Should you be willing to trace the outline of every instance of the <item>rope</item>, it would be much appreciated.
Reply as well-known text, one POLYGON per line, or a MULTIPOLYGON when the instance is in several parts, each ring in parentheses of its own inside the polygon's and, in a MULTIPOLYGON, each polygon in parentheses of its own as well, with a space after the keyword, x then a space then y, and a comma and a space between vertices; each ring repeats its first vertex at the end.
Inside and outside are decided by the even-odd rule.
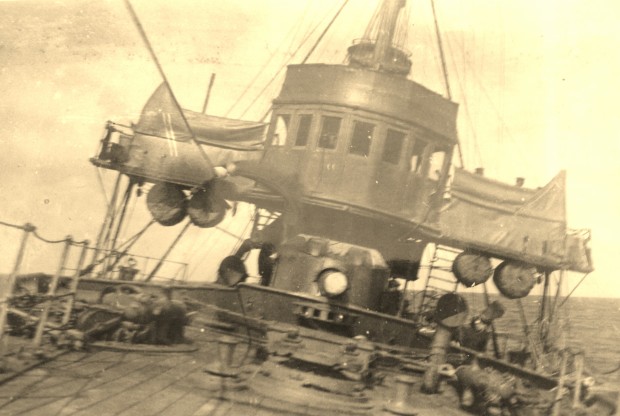
MULTIPOLYGON (((295 51, 290 55, 289 59, 287 59, 282 67, 276 72, 272 78, 267 84, 259 93, 251 103, 245 108, 240 117, 243 117, 259 98, 263 96, 263 94, 277 78, 287 65, 299 51, 321 24, 320 21, 312 30, 302 41, 295 51)), ((261 119, 264 120, 266 116, 271 110, 269 109, 261 119)))
POLYGON ((134 9, 129 0, 125 0, 125 4, 138 31, 144 43, 154 62, 173 103, 182 119, 186 129, 190 136, 190 140, 199 153, 202 157, 207 167, 209 167, 210 177, 204 180, 209 180, 215 175, 211 161, 205 151, 200 145, 196 139, 194 132, 189 123, 182 108, 173 92, 169 82, 147 36, 145 31, 134 9))
MULTIPOLYGON (((431 4, 434 21, 436 36, 438 47, 440 53, 440 57, 445 86, 448 100, 452 100, 452 96, 448 74, 447 67, 443 45, 440 31, 436 12, 434 0, 431 0, 431 4)), ((462 148, 459 137, 457 135, 457 147, 460 164, 463 169, 465 166, 463 156, 462 148)))
POLYGON ((36 227, 28 223, 24 225, 19 225, 6 222, 0 220, 0 225, 32 233, 36 238, 46 243, 51 244, 63 243, 69 241, 70 241, 71 245, 84 245, 90 242, 89 240, 75 241, 74 242, 70 236, 68 236, 62 239, 55 240, 46 238, 42 236, 36 231, 36 227))
POLYGON ((248 83, 246 87, 227 111, 224 115, 226 117, 230 114, 232 110, 236 107, 252 86, 257 80, 271 62, 274 57, 284 44, 287 39, 293 38, 296 36, 296 32, 293 36, 293 32, 299 30, 301 26, 301 22, 303 19, 309 5, 309 3, 301 16, 300 15, 299 23, 292 26, 287 35, 283 39, 282 41, 269 57, 252 80, 248 83))
POLYGON ((344 0, 341 6, 335 14, 331 20, 317 39, 314 44, 304 58, 300 64, 305 64, 311 55, 324 37, 328 30, 329 30, 348 2, 348 0, 344 0))
MULTIPOLYGON (((515 139, 510 130, 506 122, 500 113, 486 88, 483 83, 478 76, 470 61, 472 61, 467 59, 463 62, 468 66, 472 73, 475 80, 494 111, 497 118, 507 134, 507 136, 513 144, 516 150, 521 161, 527 160, 524 153, 521 143, 515 139)), ((464 50, 464 45, 461 43, 460 47, 464 50)))
POLYGON ((36 230, 33 230, 32 233, 36 238, 42 241, 50 244, 54 244, 66 242, 71 237, 65 237, 67 238, 57 240, 53 240, 47 239, 39 235, 36 230))
POLYGON ((586 273, 581 279, 578 283, 565 298, 562 302, 559 307, 561 307, 567 302, 570 297, 585 279, 589 274, 590 273, 586 273))
POLYGON ((98 265, 104 262, 108 258, 113 256, 117 256, 117 260, 112 265, 112 267, 117 264, 120 259, 126 255, 128 251, 132 246, 147 230, 155 221, 153 218, 145 227, 125 242, 118 247, 119 251, 123 246, 128 245, 122 252, 115 251, 111 251, 102 258, 92 262, 92 263, 82 269, 81 275, 89 273, 98 265))
POLYGON ((107 209, 109 210, 110 204, 110 200, 107 194, 101 173, 100 168, 96 168, 96 170, 98 182, 101 188, 106 204, 107 209))
POLYGON ((22 230, 27 231, 31 231, 33 228, 34 227, 30 224, 23 225, 18 225, 9 223, 2 221, 0 221, 0 225, 22 230))

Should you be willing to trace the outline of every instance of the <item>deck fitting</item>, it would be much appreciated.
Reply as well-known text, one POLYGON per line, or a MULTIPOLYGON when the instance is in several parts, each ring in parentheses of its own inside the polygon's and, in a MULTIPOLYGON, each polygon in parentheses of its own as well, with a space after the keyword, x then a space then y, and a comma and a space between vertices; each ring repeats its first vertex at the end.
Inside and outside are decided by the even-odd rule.
POLYGON ((395 378, 395 392, 394 397, 385 404, 384 408, 389 412, 396 415, 413 416, 417 415, 417 412, 411 402, 412 392, 415 379, 411 376, 401 375, 395 378))
POLYGON ((238 341, 232 337, 224 336, 218 342, 218 360, 210 363, 205 370, 208 373, 222 377, 238 377, 241 368, 232 366, 233 357, 238 341))

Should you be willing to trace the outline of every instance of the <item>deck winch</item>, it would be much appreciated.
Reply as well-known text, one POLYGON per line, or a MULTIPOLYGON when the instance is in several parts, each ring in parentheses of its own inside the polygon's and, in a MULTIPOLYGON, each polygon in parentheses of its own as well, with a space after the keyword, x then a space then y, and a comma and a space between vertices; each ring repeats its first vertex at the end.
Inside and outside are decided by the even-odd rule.
POLYGON ((98 340, 108 340, 120 342, 157 344, 170 345, 184 342, 184 327, 189 321, 186 307, 184 303, 172 300, 163 295, 158 296, 145 293, 136 286, 122 284, 108 287, 101 292, 98 304, 89 307, 78 315, 76 326, 78 330, 83 331, 88 338, 98 340))

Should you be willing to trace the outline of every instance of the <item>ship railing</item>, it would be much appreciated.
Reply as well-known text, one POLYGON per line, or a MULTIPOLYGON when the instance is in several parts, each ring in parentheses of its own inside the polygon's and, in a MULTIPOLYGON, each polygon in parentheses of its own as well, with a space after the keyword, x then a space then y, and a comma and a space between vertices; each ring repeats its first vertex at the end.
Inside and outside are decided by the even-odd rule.
MULTIPOLYGON (((189 263, 166 259, 162 262, 160 258, 150 256, 125 253, 114 250, 89 248, 91 255, 98 254, 98 259, 94 259, 87 274, 90 277, 129 281, 140 280, 144 280, 151 276, 149 280, 158 281, 187 281, 189 270, 189 263), (152 276, 149 275, 159 262, 163 263, 158 269, 158 273, 152 276)), ((68 268, 66 269, 73 271, 75 269, 68 268)))
MULTIPOLYGON (((584 352, 578 349, 547 346, 544 345, 544 341, 536 336, 511 332, 496 331, 502 357, 510 363, 534 371, 546 373, 553 377, 562 375, 566 379, 580 380, 580 385, 584 378, 584 352)), ((578 383, 574 383, 576 387, 578 383)))
POLYGON ((74 304, 81 270, 85 260, 89 245, 88 240, 76 241, 70 236, 57 240, 49 240, 38 234, 36 228, 32 224, 18 225, 0 222, 3 227, 15 229, 22 232, 13 266, 8 276, 4 276, 0 290, 0 357, 4 357, 8 353, 7 326, 9 312, 17 314, 27 321, 36 323, 32 344, 34 348, 38 348, 42 342, 44 332, 46 328, 60 328, 68 324, 74 304), (29 243, 34 237, 48 245, 58 245, 62 246, 60 257, 57 263, 56 271, 49 281, 46 292, 41 296, 42 304, 38 306, 38 313, 31 314, 12 307, 12 302, 20 296, 17 289, 17 279, 24 266, 24 259, 29 243), (72 248, 79 248, 78 257, 71 260, 76 262, 69 284, 69 291, 62 293, 57 292, 62 273, 66 270, 72 248), (49 322, 49 317, 53 306, 62 301, 61 305, 62 315, 59 322, 49 322))
MULTIPOLYGON (((352 41, 352 46, 359 45, 367 45, 374 46, 376 43, 376 41, 370 38, 357 38, 352 41)), ((411 57, 412 56, 412 52, 401 45, 395 44, 397 43, 392 42, 389 46, 400 51, 403 55, 407 57, 411 57)))
MULTIPOLYGON (((5 240, 13 241, 16 233, 20 234, 18 245, 4 244, 7 249, 14 247, 16 252, 9 274, 0 275, 0 358, 6 356, 9 350, 8 336, 9 332, 8 317, 10 313, 35 326, 32 347, 36 349, 40 347, 46 330, 56 330, 66 328, 70 321, 75 302, 79 281, 86 277, 104 277, 122 280, 132 280, 140 276, 146 276, 149 268, 166 271, 162 264, 166 264, 174 270, 169 274, 148 275, 151 280, 183 280, 187 278, 187 263, 168 260, 159 265, 156 258, 147 256, 130 256, 121 264, 119 254, 111 250, 98 252, 104 257, 86 266, 86 260, 93 250, 88 240, 76 241, 70 235, 56 241, 42 237, 33 224, 17 225, 0 221, 0 229, 5 240), (41 273, 28 273, 27 269, 33 261, 26 256, 29 251, 36 251, 37 257, 45 258, 47 266, 52 267, 56 263, 55 272, 52 276, 41 273), (37 307, 27 311, 17 306, 25 294, 37 296, 37 307), (39 241, 45 247, 58 247, 52 249, 60 252, 58 257, 51 255, 35 242, 39 241), (55 319, 48 319, 54 314, 55 319), (31 284, 37 285, 32 289, 31 284)), ((5 251, 4 258, 10 258, 5 251)))

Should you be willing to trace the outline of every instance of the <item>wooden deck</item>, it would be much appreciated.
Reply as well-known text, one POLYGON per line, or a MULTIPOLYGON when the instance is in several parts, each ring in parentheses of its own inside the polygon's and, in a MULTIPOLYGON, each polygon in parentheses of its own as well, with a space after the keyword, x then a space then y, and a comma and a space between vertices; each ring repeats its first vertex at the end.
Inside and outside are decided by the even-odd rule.
MULTIPOLYGON (((393 393, 393 388, 377 386, 370 390, 364 405, 347 411, 346 399, 342 406, 330 407, 327 397, 321 401, 321 393, 314 390, 305 393, 303 388, 295 389, 295 379, 288 383, 264 375, 258 384, 260 366, 253 364, 246 365, 238 383, 234 378, 219 377, 204 371, 217 363, 217 342, 221 335, 192 329, 187 335, 195 340, 194 351, 176 352, 161 352, 108 350, 76 351, 62 354, 7 381, 0 385, 0 415, 39 415, 43 416, 78 415, 116 416, 147 415, 177 416, 182 415, 241 415, 245 416, 286 415, 319 415, 323 416, 348 414, 385 415, 384 405, 393 393), (297 396, 292 402, 287 395, 297 396)), ((443 415, 466 415, 459 409, 455 394, 427 396, 414 389, 415 402, 419 404, 418 416, 443 415)), ((246 344, 238 346, 233 362, 238 362, 248 357, 246 344)))

